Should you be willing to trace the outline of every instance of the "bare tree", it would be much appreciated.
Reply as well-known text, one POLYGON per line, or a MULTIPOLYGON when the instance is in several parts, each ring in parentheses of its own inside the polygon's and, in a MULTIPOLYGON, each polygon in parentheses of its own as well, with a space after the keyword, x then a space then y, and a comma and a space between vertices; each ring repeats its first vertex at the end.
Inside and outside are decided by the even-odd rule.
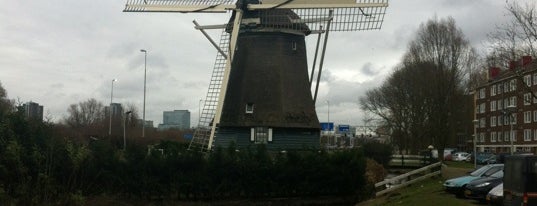
POLYGON ((537 58, 537 24, 536 3, 527 3, 523 5, 519 4, 519 2, 514 1, 507 4, 506 9, 512 20, 502 25, 497 25, 496 30, 489 34, 488 33, 489 47, 491 51, 487 56, 487 63, 489 67, 496 66, 506 68, 510 62, 520 58, 521 56, 530 55, 537 58))
POLYGON ((67 110, 69 115, 64 121, 67 125, 73 128, 79 128, 84 127, 95 126, 103 123, 104 117, 104 107, 102 103, 97 101, 93 98, 84 101, 77 104, 71 104, 67 110))
POLYGON ((415 39, 409 43, 409 48, 401 64, 396 70, 384 83, 380 88, 369 91, 361 101, 362 109, 369 111, 384 119, 392 129, 394 135, 391 140, 398 144, 400 150, 405 150, 415 153, 425 148, 429 145, 433 145, 442 151, 445 146, 454 142, 455 138, 456 123, 460 122, 463 117, 459 109, 466 102, 462 101, 471 71, 476 65, 477 55, 451 17, 439 20, 435 17, 420 26, 415 39))
POLYGON ((507 9, 514 18, 514 22, 517 27, 522 31, 520 39, 523 39, 529 51, 532 56, 536 56, 537 28, 537 15, 535 10, 537 6, 535 2, 529 3, 529 2, 523 5, 520 5, 514 1, 508 5, 507 9))

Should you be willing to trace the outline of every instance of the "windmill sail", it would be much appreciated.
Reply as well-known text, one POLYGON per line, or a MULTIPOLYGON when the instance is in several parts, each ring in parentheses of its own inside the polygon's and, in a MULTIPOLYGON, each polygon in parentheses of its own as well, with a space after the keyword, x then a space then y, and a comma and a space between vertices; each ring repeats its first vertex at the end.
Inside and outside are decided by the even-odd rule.
MULTIPOLYGON (((195 131, 193 138, 189 146, 189 150, 205 152, 209 150, 209 144, 212 124, 214 120, 218 104, 218 99, 223 79, 225 67, 226 67, 226 57, 218 51, 215 61, 212 74, 203 109, 199 120, 198 127, 195 131)), ((220 38, 219 47, 223 50, 224 54, 228 52, 230 37, 229 33, 222 29, 222 33, 220 38)))
POLYGON ((185 12, 225 12, 236 7, 234 3, 235 0, 127 0, 126 6, 123 12, 185 12))

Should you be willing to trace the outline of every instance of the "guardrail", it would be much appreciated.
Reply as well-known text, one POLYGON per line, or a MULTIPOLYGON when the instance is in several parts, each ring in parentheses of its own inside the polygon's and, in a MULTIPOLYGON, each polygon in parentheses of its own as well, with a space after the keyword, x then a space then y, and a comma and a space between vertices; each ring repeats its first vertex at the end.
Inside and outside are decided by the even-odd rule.
POLYGON ((392 155, 392 159, 390 160, 389 165, 391 167, 412 167, 417 168, 425 166, 430 164, 433 163, 434 159, 430 156, 418 155, 392 155))
POLYGON ((375 189, 382 186, 385 187, 381 190, 376 192, 377 197, 392 191, 403 187, 416 182, 441 174, 441 168, 442 162, 438 162, 433 164, 417 169, 407 173, 382 181, 375 184, 375 189), (434 168, 438 167, 438 169, 434 168))

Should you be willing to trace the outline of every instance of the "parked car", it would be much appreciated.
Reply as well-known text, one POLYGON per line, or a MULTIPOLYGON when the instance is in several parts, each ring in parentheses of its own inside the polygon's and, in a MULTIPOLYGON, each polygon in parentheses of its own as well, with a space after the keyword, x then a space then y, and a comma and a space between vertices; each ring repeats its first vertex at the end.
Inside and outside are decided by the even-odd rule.
POLYGON ((486 196, 492 188, 502 183, 504 174, 503 170, 499 170, 489 176, 485 175, 484 176, 471 181, 466 185, 465 196, 465 197, 473 199, 476 199, 482 202, 486 202, 486 196))
POLYGON ((496 155, 491 153, 477 153, 476 158, 476 163, 481 165, 490 164, 496 164, 496 155))
POLYGON ((446 191, 457 195, 457 197, 463 197, 464 195, 464 191, 467 184, 471 181, 480 177, 487 176, 489 176, 495 173, 500 170, 503 170, 504 165, 502 164, 491 164, 483 166, 482 167, 470 173, 469 175, 451 179, 445 181, 443 185, 446 191))
MULTIPOLYGON (((451 154, 455 152, 457 150, 453 148, 445 148, 443 153, 444 153, 443 155, 443 159, 446 160, 451 160, 451 154)), ((433 158, 437 159, 439 158, 438 154, 438 150, 437 149, 433 149, 431 152, 433 158)))
POLYGON ((457 152, 452 155, 452 160, 455 161, 470 161, 471 159, 471 155, 469 153, 465 152, 457 152))
POLYGON ((486 197, 487 202, 491 205, 503 206, 503 183, 502 183, 498 185, 491 190, 489 192, 486 197))

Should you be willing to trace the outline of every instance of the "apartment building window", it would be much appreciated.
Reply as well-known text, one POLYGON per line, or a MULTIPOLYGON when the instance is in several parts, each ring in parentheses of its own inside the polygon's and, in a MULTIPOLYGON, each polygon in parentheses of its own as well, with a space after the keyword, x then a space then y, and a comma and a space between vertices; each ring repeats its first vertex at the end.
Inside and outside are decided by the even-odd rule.
POLYGON ((490 141, 492 142, 496 142, 497 137, 497 133, 495 132, 491 132, 491 137, 490 141))
POLYGON ((496 111, 496 101, 494 100, 493 99, 490 103, 491 112, 492 111, 496 111))
POLYGON ((503 117, 503 115, 499 115, 498 117, 497 124, 498 126, 502 126, 503 124, 503 120, 504 122, 503 117))
POLYGON ((496 126, 497 118, 496 116, 492 116, 490 121, 490 125, 491 127, 495 127, 496 126))
POLYGON ((537 129, 534 129, 533 134, 533 139, 536 140, 537 140, 537 129))
POLYGON ((498 108, 497 106, 498 110, 502 110, 503 108, 503 101, 502 100, 498 100, 497 102, 498 108))
POLYGON ((509 84, 510 86, 510 81, 505 81, 503 86, 504 90, 504 93, 506 93, 510 91, 510 89, 508 88, 510 88, 509 84))
POLYGON ((504 134, 504 141, 507 142, 509 141, 510 133, 509 131, 505 131, 504 134))
POLYGON ((522 104, 526 105, 530 105, 532 101, 532 94, 530 93, 525 93, 524 96, 524 103, 522 104))
POLYGON ((514 114, 510 114, 512 115, 511 118, 511 123, 514 125, 518 124, 517 123, 517 114, 516 113, 512 113, 514 114))
POLYGON ((533 121, 536 122, 537 122, 537 110, 534 110, 533 113, 533 121))
POLYGON ((484 103, 483 102, 480 106, 480 113, 485 113, 486 111, 486 104, 484 103))
POLYGON ((516 85, 517 81, 516 79, 512 79, 509 83, 509 87, 511 92, 514 91, 516 91, 516 87, 517 89, 516 85))
POLYGON ((486 118, 481 118, 479 123, 481 124, 479 124, 480 128, 485 128, 486 126, 486 118))
POLYGON ((485 133, 480 133, 480 142, 485 142, 485 133))
POLYGON ((524 78, 524 82, 528 87, 531 86, 531 82, 532 84, 531 79, 531 75, 529 74, 527 75, 525 75, 524 78))
POLYGON ((515 96, 513 96, 509 98, 509 104, 505 106, 508 107, 506 106, 511 106, 511 105, 516 107, 517 105, 517 97, 515 96))
POLYGON ((497 132, 497 136, 498 136, 497 140, 498 142, 502 142, 503 134, 502 132, 497 132))
POLYGON ((496 85, 492 85, 490 88, 490 90, 491 96, 495 96, 497 92, 497 90, 496 85))
POLYGON ((505 102, 503 104, 505 109, 509 104, 509 98, 505 98, 503 102, 505 102))
POLYGON ((512 141, 515 141, 513 142, 517 141, 516 138, 517 138, 516 135, 516 131, 514 130, 509 133, 511 133, 511 137, 512 141))
POLYGON ((479 97, 480 99, 484 99, 486 97, 485 88, 481 88, 483 89, 480 89, 479 93, 479 97))
MULTIPOLYGON (((533 103, 537 103, 537 98, 535 97, 533 97, 533 103)), ((535 95, 536 96, 537 96, 537 92, 533 94, 535 95)))
POLYGON ((531 123, 532 119, 531 114, 533 112, 529 111, 525 111, 524 114, 524 123, 531 123))
POLYGON ((537 73, 536 73, 534 74, 533 75, 533 85, 537 85, 537 73))
POLYGON ((500 83, 498 84, 497 85, 497 94, 501 94, 503 89, 503 85, 504 84, 500 83))
POLYGON ((524 141, 531 141, 532 130, 530 129, 525 129, 524 132, 524 141))

